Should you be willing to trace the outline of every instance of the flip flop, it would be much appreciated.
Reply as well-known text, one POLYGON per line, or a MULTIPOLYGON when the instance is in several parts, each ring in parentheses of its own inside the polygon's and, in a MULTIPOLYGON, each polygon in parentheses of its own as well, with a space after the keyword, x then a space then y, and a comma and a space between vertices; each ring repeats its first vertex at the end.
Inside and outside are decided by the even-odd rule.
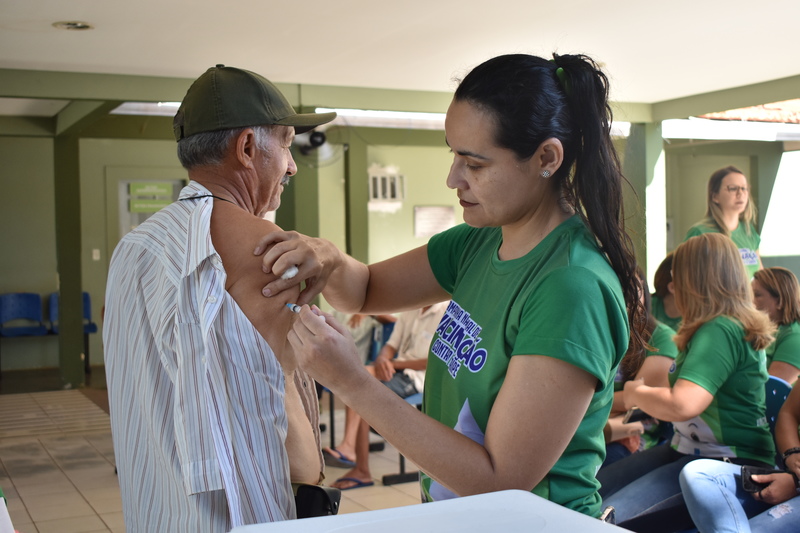
POLYGON ((327 466, 343 468, 352 468, 355 466, 355 462, 348 459, 333 446, 330 451, 326 449, 322 451, 325 463, 327 466))
POLYGON ((341 488, 342 491, 365 487, 373 486, 375 481, 365 481, 352 477, 343 477, 336 480, 335 483, 338 483, 344 481, 354 482, 352 486, 345 488, 341 488))

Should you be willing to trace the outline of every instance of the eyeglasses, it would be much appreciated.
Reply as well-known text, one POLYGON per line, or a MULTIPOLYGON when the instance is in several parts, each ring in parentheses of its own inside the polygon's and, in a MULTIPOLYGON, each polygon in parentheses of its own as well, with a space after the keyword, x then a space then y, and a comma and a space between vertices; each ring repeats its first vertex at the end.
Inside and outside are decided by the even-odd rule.
POLYGON ((738 192, 747 193, 748 191, 748 187, 744 186, 726 186, 727 191, 730 193, 738 194, 738 192))

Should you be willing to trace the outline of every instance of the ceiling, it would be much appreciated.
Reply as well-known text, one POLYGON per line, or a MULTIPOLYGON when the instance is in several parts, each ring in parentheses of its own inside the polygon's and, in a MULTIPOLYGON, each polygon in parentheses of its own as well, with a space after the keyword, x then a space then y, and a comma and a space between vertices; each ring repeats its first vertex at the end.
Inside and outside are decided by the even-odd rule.
POLYGON ((755 4, 741 0, 673 0, 664 4, 640 0, 563 0, 554 3, 537 0, 494 0, 490 2, 467 2, 463 0, 407 0, 396 2, 355 0, 284 2, 272 0, 140 0, 127 2, 88 0, 0 0, 0 68, 195 78, 212 64, 223 63, 256 71, 276 82, 453 92, 454 78, 493 55, 521 52, 539 54, 584 52, 601 62, 612 80, 612 99, 621 102, 652 103, 800 75, 800 40, 794 27, 800 16, 798 0, 767 0, 755 4), (52 27, 53 22, 78 20, 94 25, 94 30, 66 31, 52 27))

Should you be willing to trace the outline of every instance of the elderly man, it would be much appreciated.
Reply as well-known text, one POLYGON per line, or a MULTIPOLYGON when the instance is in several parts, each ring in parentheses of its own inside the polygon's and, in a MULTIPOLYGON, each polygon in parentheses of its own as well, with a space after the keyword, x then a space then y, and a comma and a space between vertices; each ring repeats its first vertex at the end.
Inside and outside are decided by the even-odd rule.
POLYGON ((173 122, 179 157, 191 180, 174 203, 153 216, 123 238, 112 257, 108 281, 104 335, 112 429, 127 531, 222 532, 239 525, 295 518, 296 514, 291 482, 320 483, 322 467, 314 382, 297 369, 286 337, 293 315, 283 306, 298 299, 299 290, 287 290, 272 298, 262 298, 260 288, 277 274, 261 272, 261 258, 252 254, 261 234, 280 229, 261 217, 279 206, 282 189, 297 169, 290 150, 294 135, 334 119, 335 113, 297 115, 282 94, 267 79, 248 71, 218 65, 197 78, 188 91, 173 122))

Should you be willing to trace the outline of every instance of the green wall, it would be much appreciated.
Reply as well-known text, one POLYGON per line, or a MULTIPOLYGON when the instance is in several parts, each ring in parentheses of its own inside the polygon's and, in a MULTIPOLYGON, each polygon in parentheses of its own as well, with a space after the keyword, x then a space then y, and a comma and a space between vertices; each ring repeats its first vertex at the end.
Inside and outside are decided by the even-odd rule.
MULTIPOLYGON (((452 156, 443 141, 441 147, 409 146, 370 146, 368 150, 368 165, 395 166, 404 177, 405 185, 405 198, 399 209, 394 212, 385 212, 375 209, 369 209, 369 262, 377 262, 389 258, 427 243, 428 238, 415 238, 414 211, 415 206, 451 206, 454 211, 456 224, 463 222, 463 212, 455 192, 446 186, 446 181, 452 160, 452 156)), ((366 174, 363 179, 368 180, 366 174)))
MULTIPOLYGON (((54 147, 52 138, 0 137, 0 182, 2 186, 0 197, 0 248, 0 293, 17 292, 31 292, 41 294, 45 299, 58 288, 55 224, 55 205, 53 189, 54 159, 54 147)), ((53 367, 58 365, 58 342, 55 336, 42 337, 8 338, 0 339, 2 354, 2 370, 29 368, 53 367)), ((45 304, 44 315, 48 316, 45 304)))
MULTIPOLYGON (((113 249, 119 240, 118 212, 115 208, 119 181, 128 179, 161 181, 165 180, 186 179, 186 172, 177 161, 175 141, 158 141, 111 139, 83 139, 80 144, 81 190, 81 223, 82 243, 81 258, 83 290, 90 292, 93 304, 93 321, 101 326, 101 311, 103 306, 108 267, 113 249), (99 260, 93 260, 93 250, 99 250, 99 260)), ((90 356, 92 364, 100 364, 103 357, 101 334, 90 336, 90 356)))

